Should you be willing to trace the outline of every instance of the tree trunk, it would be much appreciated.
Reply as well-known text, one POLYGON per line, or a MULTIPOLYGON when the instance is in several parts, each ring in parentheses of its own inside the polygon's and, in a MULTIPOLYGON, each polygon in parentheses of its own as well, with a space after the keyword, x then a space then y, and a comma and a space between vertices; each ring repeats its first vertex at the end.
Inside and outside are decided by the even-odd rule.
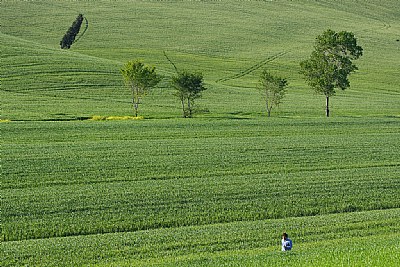
MULTIPOLYGON (((136 115, 137 113, 135 99, 135 88, 132 84, 132 107, 135 112, 136 109, 136 115)), ((137 118, 137 115, 136 116, 137 118)))
POLYGON ((266 107, 267 113, 267 117, 270 117, 271 113, 272 106, 271 109, 268 105, 268 101, 266 101, 266 107))
POLYGON ((184 102, 184 98, 182 97, 181 96, 181 101, 183 114, 183 118, 186 118, 186 114, 184 102))
POLYGON ((329 106, 329 96, 326 96, 326 117, 329 117, 330 113, 329 106))
POLYGON ((191 119, 192 115, 192 111, 191 107, 190 98, 188 98, 188 106, 189 116, 191 119))
POLYGON ((271 113, 272 107, 268 107, 268 104, 267 106, 267 117, 270 117, 271 115, 271 113))
POLYGON ((132 102, 135 113, 135 117, 139 116, 138 115, 139 99, 138 92, 138 88, 137 88, 134 86, 133 85, 132 92, 132 102))
POLYGON ((135 115, 135 117, 138 117, 138 103, 134 103, 135 115))

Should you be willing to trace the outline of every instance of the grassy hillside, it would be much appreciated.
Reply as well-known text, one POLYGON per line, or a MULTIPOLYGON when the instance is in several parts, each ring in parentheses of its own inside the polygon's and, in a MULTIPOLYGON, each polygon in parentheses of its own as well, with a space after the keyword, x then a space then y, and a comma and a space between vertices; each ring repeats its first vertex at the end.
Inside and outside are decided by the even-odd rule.
POLYGON ((3 266, 279 266, 283 264, 301 266, 398 266, 400 199, 400 158, 396 148, 400 146, 400 79, 398 74, 400 58, 400 8, 396 0, 374 1, 159 1, 12 1, 6 0, 1 2, 0 63, 1 87, 1 197, 3 266), (350 77, 351 87, 332 98, 332 118, 324 119, 324 97, 314 94, 299 74, 299 62, 311 54, 315 37, 327 29, 353 31, 364 50, 364 56, 356 62, 360 70, 350 77), (103 121, 85 120, 93 116, 126 116, 132 114, 129 90, 125 88, 119 70, 125 62, 136 58, 155 66, 164 77, 161 85, 144 98, 140 110, 143 120, 103 121), (169 85, 169 78, 175 71, 162 54, 164 50, 179 68, 203 72, 208 89, 198 102, 201 112, 193 119, 181 119, 180 106, 169 85), (288 79, 290 87, 284 102, 267 119, 262 101, 256 88, 259 74, 264 67, 288 79), (68 50, 61 50, 58 45, 63 35, 79 13, 83 13, 90 23, 87 32, 68 50), (279 241, 282 231, 287 231, 294 240, 294 250, 285 254, 280 252, 279 241))
POLYGON ((48 1, 3 1, 2 6, 2 80, 3 118, 23 120, 69 118, 97 115, 126 115, 131 113, 128 90, 124 88, 119 69, 126 61, 138 58, 157 67, 161 73, 167 76, 161 88, 154 90, 153 94, 144 100, 142 111, 146 117, 179 117, 179 102, 174 99, 168 85, 168 77, 175 71, 162 54, 165 50, 178 67, 203 72, 209 87, 200 106, 209 110, 208 116, 225 116, 230 113, 259 114, 264 112, 263 104, 255 88, 260 70, 239 78, 217 83, 216 81, 234 76, 261 62, 266 62, 265 67, 274 73, 287 77, 291 86, 287 97, 277 112, 282 116, 323 116, 323 97, 314 94, 298 74, 300 61, 308 57, 313 48, 314 37, 328 29, 353 31, 366 52, 358 62, 360 70, 351 77, 352 87, 345 92, 340 92, 333 100, 332 115, 399 115, 399 79, 397 73, 399 65, 400 27, 398 21, 399 8, 396 0, 375 4, 373 0, 357 4, 352 1, 343 1, 339 4, 328 1, 260 1, 246 2, 226 1, 218 2, 166 1, 86 1, 82 2, 48 1), (89 20, 89 28, 78 42, 68 51, 59 50, 59 41, 80 11, 89 20))

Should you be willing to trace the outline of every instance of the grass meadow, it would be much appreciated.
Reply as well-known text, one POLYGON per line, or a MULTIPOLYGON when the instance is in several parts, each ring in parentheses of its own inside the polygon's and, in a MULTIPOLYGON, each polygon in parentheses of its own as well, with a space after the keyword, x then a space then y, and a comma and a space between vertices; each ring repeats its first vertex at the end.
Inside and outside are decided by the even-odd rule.
POLYGON ((19 1, 3 0, 0 8, 1 86, 1 246, 4 253, 1 266, 374 266, 398 266, 400 242, 400 157, 397 150, 400 144, 400 22, 400 8, 396 0, 372 1, 154 1, 69 1, 53 0, 19 1), (316 35, 327 29, 353 31, 365 53, 356 63, 360 70, 350 76, 351 87, 331 98, 331 118, 324 118, 324 96, 314 94, 299 74, 299 62, 310 55, 316 35), (119 70, 127 60, 140 59, 156 68, 163 78, 159 86, 143 99, 139 111, 140 119, 134 120, 129 91, 124 85, 119 70), (164 56, 164 50, 179 68, 203 72, 207 89, 199 101, 195 118, 182 119, 179 100, 174 97, 169 81, 175 70, 164 56), (258 77, 263 68, 288 79, 289 87, 282 104, 267 118, 262 99, 257 89, 258 77), (79 12, 89 21, 88 29, 69 50, 61 50, 58 43, 79 12), (294 243, 294 249, 286 254, 280 251, 280 234, 287 230, 294 243))

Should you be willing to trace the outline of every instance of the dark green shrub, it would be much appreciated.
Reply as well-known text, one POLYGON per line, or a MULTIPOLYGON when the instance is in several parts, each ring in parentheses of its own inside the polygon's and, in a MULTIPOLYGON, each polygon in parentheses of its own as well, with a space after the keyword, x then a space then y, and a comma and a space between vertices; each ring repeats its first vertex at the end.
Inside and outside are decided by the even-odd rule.
POLYGON ((82 24, 83 18, 83 14, 79 14, 75 21, 74 21, 72 25, 65 34, 60 42, 60 45, 62 49, 69 49, 74 42, 76 37, 78 34, 80 30, 82 24))

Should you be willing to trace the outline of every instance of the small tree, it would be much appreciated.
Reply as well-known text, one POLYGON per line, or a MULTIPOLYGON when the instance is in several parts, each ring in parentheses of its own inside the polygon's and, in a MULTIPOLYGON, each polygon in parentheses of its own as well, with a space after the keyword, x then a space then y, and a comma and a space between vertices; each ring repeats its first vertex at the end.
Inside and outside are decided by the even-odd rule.
POLYGON ((147 94, 149 90, 157 85, 161 81, 160 77, 156 74, 155 67, 149 67, 145 65, 139 61, 128 61, 120 71, 124 79, 126 85, 131 89, 132 95, 132 104, 135 112, 135 116, 138 117, 138 110, 141 98, 147 94))
POLYGON ((201 97, 201 92, 207 89, 203 85, 203 75, 200 73, 190 73, 186 71, 176 73, 178 74, 172 77, 172 82, 173 86, 176 90, 175 94, 180 100, 182 108, 184 118, 188 117, 192 117, 194 108, 194 100, 201 97))
POLYGON ((318 93, 326 95, 326 116, 329 117, 329 98, 336 94, 335 87, 344 90, 350 86, 348 75, 358 69, 351 61, 358 59, 363 53, 362 47, 357 45, 356 39, 353 33, 344 31, 337 33, 329 29, 316 38, 315 50, 312 53, 309 59, 300 63, 301 71, 309 85, 318 93))
POLYGON ((72 25, 65 34, 60 42, 60 45, 62 49, 69 49, 72 44, 74 43, 75 39, 79 32, 81 27, 82 22, 84 18, 82 14, 79 14, 75 21, 74 21, 72 25))
POLYGON ((265 101, 267 113, 270 118, 272 108, 279 105, 284 96, 286 92, 286 88, 288 84, 286 79, 279 77, 274 76, 265 70, 261 73, 260 80, 260 90, 262 93, 265 101))

